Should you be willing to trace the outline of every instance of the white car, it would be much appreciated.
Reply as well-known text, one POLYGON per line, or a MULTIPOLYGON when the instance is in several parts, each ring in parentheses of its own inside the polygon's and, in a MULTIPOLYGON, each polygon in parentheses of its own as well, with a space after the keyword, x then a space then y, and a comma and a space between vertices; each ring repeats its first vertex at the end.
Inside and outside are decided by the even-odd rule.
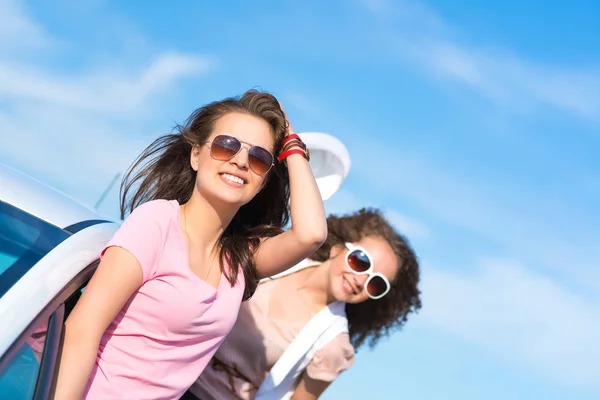
POLYGON ((54 381, 57 357, 59 353, 63 323, 77 301, 84 287, 98 264, 100 252, 119 227, 117 223, 109 220, 62 194, 0 163, 0 399, 45 399, 49 397, 54 381))
MULTIPOLYGON (((118 229, 119 224, 82 205, 69 197, 7 166, 0 164, 0 400, 48 399, 54 388, 64 322, 76 303, 98 264, 100 252, 118 229)), ((319 133, 301 134, 311 151, 311 165, 324 200, 337 191, 347 176, 350 166, 350 159, 344 145, 330 135, 319 133)))

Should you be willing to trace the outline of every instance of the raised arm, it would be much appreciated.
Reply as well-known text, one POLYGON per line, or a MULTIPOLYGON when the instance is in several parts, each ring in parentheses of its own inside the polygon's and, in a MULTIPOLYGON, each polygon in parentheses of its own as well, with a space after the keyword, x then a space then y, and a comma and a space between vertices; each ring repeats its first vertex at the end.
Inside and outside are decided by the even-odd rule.
MULTIPOLYGON (((291 228, 283 233, 274 237, 264 239, 255 254, 256 267, 260 278, 271 276, 287 269, 309 256, 320 247, 327 237, 327 227, 325 211, 321 195, 309 163, 302 155, 292 154, 286 158, 290 184, 290 196, 291 228)), ((295 133, 293 126, 289 124, 288 135, 295 133)))
POLYGON ((85 389, 95 362, 100 342, 103 334, 111 322, 134 292, 142 283, 143 275, 139 263, 131 253, 119 247, 110 247, 105 253, 100 264, 81 297, 66 321, 64 341, 59 368, 55 399, 60 400, 81 399, 85 389))

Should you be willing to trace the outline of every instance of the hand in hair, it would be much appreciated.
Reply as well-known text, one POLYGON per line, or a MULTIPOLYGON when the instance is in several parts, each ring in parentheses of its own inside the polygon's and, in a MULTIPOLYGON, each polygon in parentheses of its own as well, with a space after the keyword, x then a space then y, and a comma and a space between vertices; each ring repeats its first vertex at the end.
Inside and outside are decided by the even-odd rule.
POLYGON ((280 106, 283 113, 285 117, 287 127, 285 136, 287 137, 288 136, 296 133, 294 128, 289 119, 287 113, 284 108, 282 104, 279 101, 279 106, 280 106))
MULTIPOLYGON (((275 237, 263 239, 255 255, 256 266, 259 277, 267 277, 283 271, 291 267, 307 257, 320 247, 327 237, 327 227, 325 211, 321 195, 309 163, 302 155, 292 154, 286 158, 290 189, 290 207, 292 223, 291 229, 275 237)), ((287 135, 295 132, 283 108, 280 104, 282 110, 286 118, 287 130, 287 135)))

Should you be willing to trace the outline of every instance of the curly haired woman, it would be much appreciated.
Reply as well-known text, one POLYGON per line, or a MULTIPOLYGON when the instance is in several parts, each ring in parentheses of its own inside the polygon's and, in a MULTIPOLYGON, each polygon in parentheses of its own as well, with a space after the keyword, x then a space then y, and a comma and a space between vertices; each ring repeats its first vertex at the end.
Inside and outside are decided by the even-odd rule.
POLYGON ((280 275, 262 281, 252 299, 244 303, 235 326, 207 368, 182 399, 222 400, 235 399, 282 399, 291 398, 298 400, 316 399, 337 376, 353 364, 356 349, 366 343, 374 346, 380 338, 402 327, 407 320, 408 315, 421 307, 419 284, 419 265, 415 254, 404 237, 397 233, 377 210, 363 209, 353 214, 342 216, 331 216, 327 219, 328 235, 326 242, 308 259, 280 275))

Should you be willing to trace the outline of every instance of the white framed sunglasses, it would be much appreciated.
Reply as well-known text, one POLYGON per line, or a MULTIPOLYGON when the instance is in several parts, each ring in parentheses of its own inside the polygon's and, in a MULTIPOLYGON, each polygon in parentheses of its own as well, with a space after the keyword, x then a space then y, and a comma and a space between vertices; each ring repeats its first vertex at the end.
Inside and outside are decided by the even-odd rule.
POLYGON ((364 289, 369 298, 376 300, 381 298, 389 292, 391 285, 388 279, 382 274, 377 272, 373 272, 373 263, 372 258, 364 248, 360 246, 354 245, 346 241, 345 246, 348 250, 346 257, 346 263, 352 273, 359 275, 367 274, 368 277, 364 285, 364 289))

